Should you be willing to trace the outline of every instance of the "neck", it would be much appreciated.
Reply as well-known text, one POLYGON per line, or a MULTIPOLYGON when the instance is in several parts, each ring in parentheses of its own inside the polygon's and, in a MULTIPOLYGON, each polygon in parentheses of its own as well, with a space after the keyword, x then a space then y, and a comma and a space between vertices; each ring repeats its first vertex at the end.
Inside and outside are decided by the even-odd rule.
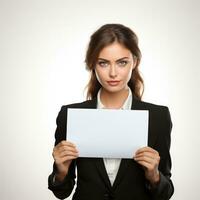
POLYGON ((120 91, 116 92, 109 92, 102 88, 100 96, 101 101, 103 105, 107 108, 114 109, 118 109, 122 107, 127 98, 129 93, 129 89, 127 88, 124 89, 120 91))

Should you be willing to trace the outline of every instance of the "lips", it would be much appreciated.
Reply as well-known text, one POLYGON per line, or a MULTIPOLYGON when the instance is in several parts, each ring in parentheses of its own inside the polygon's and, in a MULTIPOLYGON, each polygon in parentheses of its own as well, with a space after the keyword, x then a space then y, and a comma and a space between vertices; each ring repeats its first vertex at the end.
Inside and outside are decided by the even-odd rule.
POLYGON ((121 81, 107 81, 108 84, 113 86, 118 85, 118 83, 121 81))

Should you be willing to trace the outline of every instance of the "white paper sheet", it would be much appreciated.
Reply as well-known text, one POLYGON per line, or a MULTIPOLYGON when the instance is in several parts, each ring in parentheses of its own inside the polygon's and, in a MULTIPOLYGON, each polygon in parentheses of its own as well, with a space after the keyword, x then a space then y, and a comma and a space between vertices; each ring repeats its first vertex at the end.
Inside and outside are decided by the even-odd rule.
POLYGON ((142 147, 147 146, 148 134, 148 110, 129 110, 107 109, 83 109, 71 108, 68 109, 67 132, 67 140, 73 142, 76 146, 79 152, 79 157, 93 157, 116 158, 132 158, 135 154, 136 150, 142 147))

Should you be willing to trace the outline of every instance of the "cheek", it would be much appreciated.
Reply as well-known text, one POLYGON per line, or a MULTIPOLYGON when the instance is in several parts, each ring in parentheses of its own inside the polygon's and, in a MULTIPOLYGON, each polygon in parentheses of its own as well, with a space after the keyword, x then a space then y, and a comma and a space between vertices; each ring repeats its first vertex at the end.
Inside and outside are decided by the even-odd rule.
POLYGON ((95 70, 95 73, 96 77, 100 84, 102 84, 101 79, 101 75, 100 77, 97 71, 98 70, 95 70))
POLYGON ((130 70, 128 73, 127 80, 128 78, 128 82, 130 80, 132 73, 133 70, 130 70))
POLYGON ((129 69, 123 73, 123 75, 124 79, 128 82, 130 80, 132 73, 132 69, 129 69))

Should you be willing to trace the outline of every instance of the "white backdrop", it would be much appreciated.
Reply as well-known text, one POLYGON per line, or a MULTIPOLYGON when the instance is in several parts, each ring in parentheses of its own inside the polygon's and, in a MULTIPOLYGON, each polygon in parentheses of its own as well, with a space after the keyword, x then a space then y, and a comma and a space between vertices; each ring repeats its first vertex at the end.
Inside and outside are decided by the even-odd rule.
POLYGON ((83 101, 85 97, 84 88, 88 79, 88 74, 85 69, 84 60, 85 52, 90 35, 98 28, 105 23, 121 23, 132 28, 139 37, 141 50, 143 55, 141 69, 145 83, 145 89, 144 100, 158 104, 167 105, 170 109, 173 122, 172 143, 171 153, 173 161, 172 177, 175 187, 175 193, 172 200, 199 200, 199 171, 200 167, 199 156, 199 148, 200 144, 199 127, 200 98, 198 86, 200 85, 200 57, 199 53, 200 37, 200 4, 198 0, 151 0, 123 0, 103 0, 99 1, 89 0, 82 1, 72 0, 0 0, 0 90, 1 94, 0 103, 0 138, 0 154, 1 158, 0 171, 0 199, 5 200, 17 199, 15 200, 27 199, 31 200, 46 199, 51 200, 56 199, 47 188, 47 177, 51 173, 53 160, 51 154, 54 142, 54 133, 56 126, 55 120, 61 105, 70 103, 83 101))

